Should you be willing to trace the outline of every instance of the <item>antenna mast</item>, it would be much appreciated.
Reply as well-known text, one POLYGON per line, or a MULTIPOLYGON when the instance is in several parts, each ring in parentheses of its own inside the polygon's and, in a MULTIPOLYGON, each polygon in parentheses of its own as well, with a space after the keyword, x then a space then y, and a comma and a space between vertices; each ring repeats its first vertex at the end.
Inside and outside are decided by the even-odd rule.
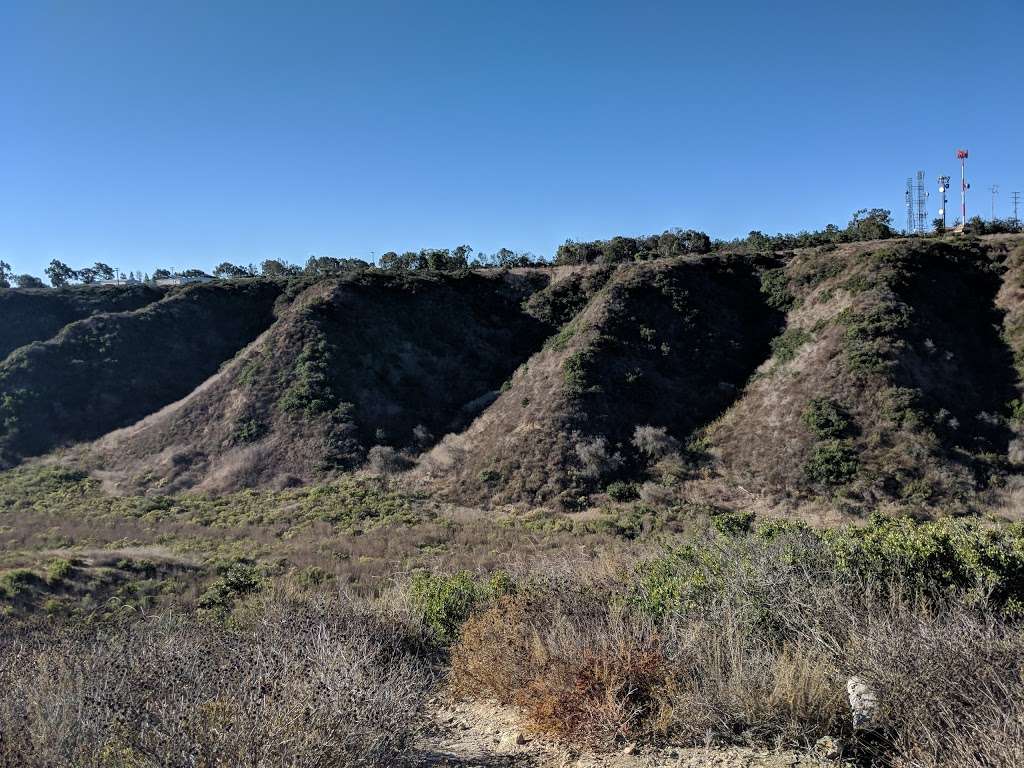
POLYGON ((938 216, 941 220, 941 226, 943 230, 946 228, 946 218, 947 192, 949 188, 950 180, 950 176, 939 176, 938 179, 940 199, 940 207, 938 211, 938 216))
POLYGON ((994 222, 996 219, 996 199, 999 192, 999 184, 993 184, 990 188, 992 198, 991 211, 991 220, 994 222))
POLYGON ((960 161, 961 167, 961 227, 966 227, 967 217, 967 209, 966 202, 969 185, 966 180, 965 169, 967 159, 969 155, 968 151, 964 149, 957 149, 957 157, 960 161))

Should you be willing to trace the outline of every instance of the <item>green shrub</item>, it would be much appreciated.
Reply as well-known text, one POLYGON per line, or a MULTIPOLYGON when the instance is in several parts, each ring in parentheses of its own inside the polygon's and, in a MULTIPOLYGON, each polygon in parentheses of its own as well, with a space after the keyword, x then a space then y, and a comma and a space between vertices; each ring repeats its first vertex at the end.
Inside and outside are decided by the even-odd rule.
POLYGON ((752 529, 755 518, 755 513, 748 511, 719 511, 711 515, 711 523, 715 530, 726 536, 737 536, 749 533, 752 529))
POLYGON ((463 623, 468 619, 478 604, 485 600, 514 592, 514 582, 505 572, 495 572, 486 582, 481 582, 468 572, 462 571, 449 575, 419 572, 413 575, 409 588, 410 600, 438 641, 445 645, 455 640, 463 623))
POLYGON ((786 363, 794 359, 800 347, 812 339, 812 334, 804 329, 796 328, 789 328, 782 334, 772 339, 771 346, 774 358, 780 363, 786 363))
POLYGON ((0 593, 12 598, 24 591, 31 585, 37 582, 40 578, 32 571, 25 568, 16 568, 0 574, 0 593))
POLYGON ((297 572, 295 578, 300 587, 307 590, 319 587, 334 579, 334 575, 315 565, 303 568, 297 572))
POLYGON ((234 434, 235 441, 238 443, 249 443, 254 442, 264 436, 267 432, 267 426, 258 420, 250 418, 240 421, 236 426, 234 434))
POLYGON ((606 491, 607 495, 613 500, 619 502, 627 502, 639 498, 639 492, 635 483, 620 481, 615 481, 607 486, 606 491))
POLYGON ((839 486, 847 483, 855 477, 859 467, 857 453, 848 441, 832 439, 814 445, 811 456, 804 466, 804 472, 807 479, 813 483, 826 486, 839 486))
POLYGON ((850 419, 841 406, 834 401, 826 398, 816 398, 811 400, 802 415, 802 420, 818 438, 827 439, 842 437, 850 428, 851 424, 850 419))
POLYGON ((198 607, 225 615, 232 608, 237 598, 259 590, 263 586, 264 578, 257 565, 251 560, 240 559, 220 564, 215 569, 219 575, 199 598, 198 607))
POLYGON ((68 559, 58 558, 49 562, 46 569, 46 579, 50 582, 57 582, 65 579, 72 574, 74 569, 72 564, 68 559))
POLYGON ((784 311, 790 309, 795 303, 794 297, 790 291, 786 274, 783 268, 765 270, 761 277, 761 290, 764 295, 769 306, 784 311))
POLYGON ((502 478, 500 472, 492 468, 487 468, 480 471, 477 478, 483 483, 493 483, 498 481, 502 478))

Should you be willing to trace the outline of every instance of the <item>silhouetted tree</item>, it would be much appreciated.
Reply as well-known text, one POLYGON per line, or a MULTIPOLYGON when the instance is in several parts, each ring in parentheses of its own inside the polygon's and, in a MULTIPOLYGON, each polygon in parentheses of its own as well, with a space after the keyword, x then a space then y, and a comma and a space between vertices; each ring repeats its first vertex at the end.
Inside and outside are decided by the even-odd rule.
POLYGON ((66 285, 77 278, 77 273, 66 264, 58 260, 52 260, 49 265, 44 271, 53 287, 61 287, 66 285))
POLYGON ((29 288, 36 289, 45 287, 44 281, 34 276, 27 274, 20 275, 14 276, 13 281, 20 288, 29 288))

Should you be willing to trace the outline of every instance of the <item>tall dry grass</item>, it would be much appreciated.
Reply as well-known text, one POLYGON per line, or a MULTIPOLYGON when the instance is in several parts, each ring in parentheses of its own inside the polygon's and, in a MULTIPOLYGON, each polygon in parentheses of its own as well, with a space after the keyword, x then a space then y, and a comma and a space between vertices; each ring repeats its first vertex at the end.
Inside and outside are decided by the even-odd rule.
POLYGON ((373 611, 342 596, 323 596, 300 601, 278 593, 263 600, 226 623, 170 614, 98 628, 78 625, 22 627, 0 638, 0 764, 13 767, 94 766, 145 768, 161 766, 397 766, 411 759, 415 730, 429 681, 429 672, 415 653, 416 628, 401 617, 373 611))
POLYGON ((575 577, 566 568, 531 575, 516 593, 502 597, 468 619, 451 653, 450 684, 457 695, 492 698, 519 707, 537 730, 602 748, 637 739, 699 745, 711 742, 811 747, 822 737, 838 738, 848 757, 908 768, 1020 766, 1024 758, 1024 628, 954 592, 931 596, 893 579, 885 585, 818 568, 811 557, 795 557, 789 542, 764 543, 740 538, 723 545, 728 551, 694 573, 694 593, 680 596, 669 611, 655 616, 648 601, 653 593, 636 589, 637 574, 620 574, 618 581, 575 577), (853 675, 868 683, 881 707, 867 727, 854 729, 846 685, 853 675))

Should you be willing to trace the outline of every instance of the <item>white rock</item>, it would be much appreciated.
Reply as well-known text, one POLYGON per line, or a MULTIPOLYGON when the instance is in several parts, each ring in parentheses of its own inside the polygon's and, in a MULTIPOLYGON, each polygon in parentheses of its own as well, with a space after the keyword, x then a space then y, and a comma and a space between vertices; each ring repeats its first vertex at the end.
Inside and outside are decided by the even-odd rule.
POLYGON ((847 690, 853 718, 853 728, 861 728, 871 726, 878 716, 879 704, 877 695, 871 687, 863 680, 857 677, 850 677, 847 682, 847 690))

